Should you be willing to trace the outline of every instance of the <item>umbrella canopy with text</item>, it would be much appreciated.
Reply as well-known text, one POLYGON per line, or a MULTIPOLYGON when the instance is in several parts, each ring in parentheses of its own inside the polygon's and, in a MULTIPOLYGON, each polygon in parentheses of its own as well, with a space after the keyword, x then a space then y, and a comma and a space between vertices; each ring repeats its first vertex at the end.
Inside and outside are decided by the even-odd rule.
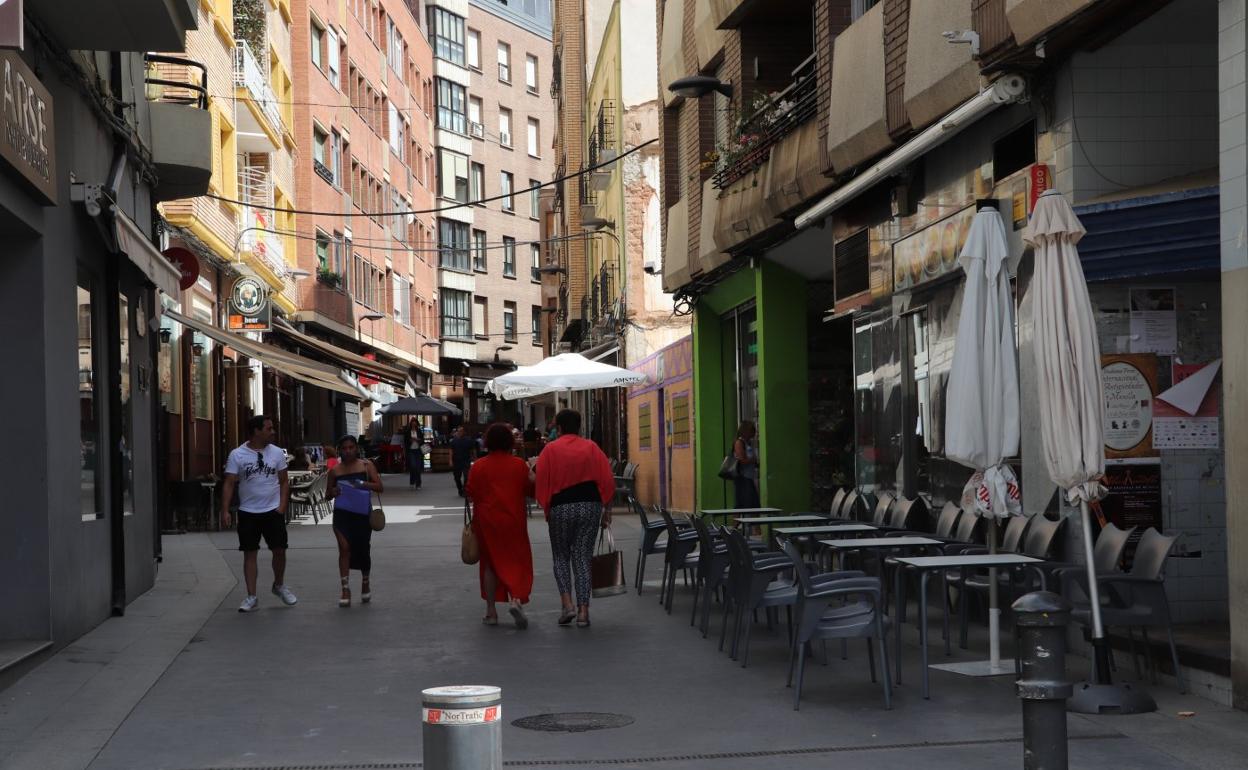
POLYGON ((530 397, 558 391, 583 390, 637 385, 645 382, 645 374, 593 361, 574 353, 564 353, 547 358, 535 365, 520 367, 489 382, 486 387, 486 392, 508 400, 530 397))

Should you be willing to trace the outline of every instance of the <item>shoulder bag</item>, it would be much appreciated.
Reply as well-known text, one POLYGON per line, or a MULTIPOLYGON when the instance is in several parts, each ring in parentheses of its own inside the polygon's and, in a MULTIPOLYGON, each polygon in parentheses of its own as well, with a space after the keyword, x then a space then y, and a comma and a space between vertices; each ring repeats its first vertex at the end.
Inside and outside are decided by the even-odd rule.
POLYGON ((370 526, 373 531, 382 531, 386 525, 386 519, 380 493, 377 493, 377 506, 370 509, 369 522, 370 526))
POLYGON ((627 588, 624 569, 624 554, 616 549, 609 525, 601 529, 591 564, 591 580, 592 596, 598 598, 619 595, 627 592, 627 588))
POLYGON ((480 556, 479 544, 471 525, 472 519, 470 501, 465 497, 463 513, 464 525, 461 540, 461 561, 468 566, 478 563, 480 556))
POLYGON ((735 455, 735 441, 733 447, 725 457, 718 472, 718 476, 722 479, 727 480, 732 480, 738 477, 739 471, 739 462, 735 455))

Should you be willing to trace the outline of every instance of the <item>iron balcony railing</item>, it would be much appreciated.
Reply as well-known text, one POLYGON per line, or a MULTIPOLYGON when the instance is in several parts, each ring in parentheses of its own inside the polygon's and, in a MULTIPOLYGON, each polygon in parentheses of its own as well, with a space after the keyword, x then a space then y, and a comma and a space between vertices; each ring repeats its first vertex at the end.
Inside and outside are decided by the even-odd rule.
POLYGON ((615 109, 613 100, 603 100, 599 105, 596 117, 590 128, 588 160, 591 167, 606 160, 610 160, 609 153, 614 147, 615 139, 615 109))
POLYGON ((283 129, 283 122, 279 104, 266 76, 267 68, 264 62, 257 58, 246 41, 239 41, 236 45, 234 53, 234 82, 236 86, 244 87, 252 98, 256 102, 275 133, 281 133, 283 129))
POLYGON ((274 205, 273 181, 268 169, 251 166, 243 166, 238 171, 238 184, 241 200, 246 204, 243 217, 240 221, 239 246, 242 251, 252 253, 279 278, 285 278, 287 273, 282 234, 276 232, 274 212, 268 209, 274 205))
POLYGON ((208 109, 207 68, 202 63, 185 58, 156 54, 146 54, 145 59, 147 65, 146 92, 148 101, 176 103, 203 109, 208 109))
POLYGON ((792 71, 793 81, 783 90, 768 100, 752 114, 744 118, 733 130, 733 135, 727 138, 725 146, 717 148, 716 169, 712 178, 714 188, 723 189, 760 167, 769 159, 771 148, 817 113, 818 85, 816 73, 816 56, 813 54, 792 71))

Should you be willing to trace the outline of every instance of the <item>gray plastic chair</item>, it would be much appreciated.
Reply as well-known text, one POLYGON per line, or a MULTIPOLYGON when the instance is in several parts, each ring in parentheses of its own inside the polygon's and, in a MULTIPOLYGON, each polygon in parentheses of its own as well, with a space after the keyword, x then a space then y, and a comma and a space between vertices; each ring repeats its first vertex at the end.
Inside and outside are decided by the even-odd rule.
POLYGON ((822 580, 813 580, 796 547, 785 541, 781 546, 789 558, 797 579, 797 625, 792 639, 788 684, 794 686, 794 709, 799 711, 807 644, 817 640, 863 638, 867 641, 869 668, 872 682, 876 682, 875 648, 878 644, 882 666, 885 708, 891 710, 891 681, 888 646, 888 622, 884 614, 884 603, 879 579, 858 574, 832 574, 821 576, 822 580))
MULTIPOLYGON (((796 601, 796 588, 792 583, 777 580, 779 574, 789 568, 787 557, 781 552, 753 553, 749 548, 744 534, 738 529, 722 528, 721 533, 727 544, 730 564, 729 589, 733 626, 730 657, 737 660, 743 636, 745 649, 742 658, 742 667, 748 666, 748 653, 751 627, 750 617, 756 609, 767 608, 770 622, 772 609, 781 606, 791 607, 796 601)), ((723 649, 729 613, 726 609, 721 630, 720 650, 723 649)), ((791 635, 791 613, 789 619, 791 635)))
POLYGON ((668 536, 665 551, 665 560, 663 580, 663 589, 660 594, 660 600, 669 615, 671 613, 675 589, 675 579, 677 571, 696 569, 699 556, 695 552, 698 545, 697 531, 679 528, 668 511, 660 509, 659 513, 664 521, 668 536))
POLYGON ((948 540, 953 538, 953 534, 962 512, 958 505, 951 501, 945 503, 938 517, 933 535, 935 539, 948 540))
POLYGON ((846 488, 838 488, 833 498, 829 511, 829 517, 835 519, 841 515, 840 511, 843 503, 848 494, 846 488))
POLYGON ((690 523, 697 535, 699 546, 699 555, 694 588, 694 602, 691 613, 691 625, 695 624, 700 604, 702 611, 700 629, 704 639, 708 633, 710 606, 715 593, 728 582, 729 558, 728 547, 722 540, 718 541, 701 517, 688 517, 690 523))
MULTIPOLYGON (((1129 632, 1137 626, 1142 631, 1153 680, 1156 684, 1156 667, 1147 633, 1147 628, 1161 626, 1165 628, 1179 693, 1186 692, 1173 635, 1173 626, 1164 585, 1164 566, 1178 537, 1163 535, 1152 527, 1144 532, 1137 546, 1130 573, 1098 575, 1098 583, 1104 590, 1101 614, 1104 627, 1126 627, 1129 632)), ((1076 606, 1071 616, 1082 625, 1091 625, 1091 608, 1085 603, 1076 606)), ((1086 574, 1077 579, 1087 594, 1086 574)), ((1134 635, 1131 638, 1134 658, 1134 635)))
POLYGON ((627 500, 628 506, 638 517, 642 535, 639 542, 637 562, 635 572, 635 584, 639 595, 641 594, 645 575, 645 565, 648 555, 663 553, 668 542, 661 537, 666 530, 666 525, 661 518, 652 518, 647 514, 644 506, 634 497, 630 495, 627 500))
MULTIPOLYGON (((1101 531, 1095 541, 1093 552, 1093 562, 1099 576, 1121 572, 1119 565, 1124 551, 1130 537, 1137 527, 1122 530, 1110 521, 1101 531)), ((1063 596, 1072 601, 1082 598, 1086 604, 1087 599, 1086 595, 1079 597, 1074 595, 1075 581, 1080 574, 1086 574, 1086 567, 1081 564, 1052 564, 1049 568, 1063 596)))
POLYGON ((882 493, 877 500, 871 522, 874 526, 880 527, 888 525, 889 515, 895 499, 890 493, 882 493))

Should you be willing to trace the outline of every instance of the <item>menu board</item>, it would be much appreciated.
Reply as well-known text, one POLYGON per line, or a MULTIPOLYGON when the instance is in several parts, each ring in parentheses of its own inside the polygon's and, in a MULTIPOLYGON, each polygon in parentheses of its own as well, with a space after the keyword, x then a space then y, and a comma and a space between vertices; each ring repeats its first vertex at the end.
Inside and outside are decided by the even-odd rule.
POLYGON ((894 243, 892 253, 894 290, 898 291, 914 287, 958 269, 958 258, 969 235, 975 212, 975 206, 971 205, 894 243))

